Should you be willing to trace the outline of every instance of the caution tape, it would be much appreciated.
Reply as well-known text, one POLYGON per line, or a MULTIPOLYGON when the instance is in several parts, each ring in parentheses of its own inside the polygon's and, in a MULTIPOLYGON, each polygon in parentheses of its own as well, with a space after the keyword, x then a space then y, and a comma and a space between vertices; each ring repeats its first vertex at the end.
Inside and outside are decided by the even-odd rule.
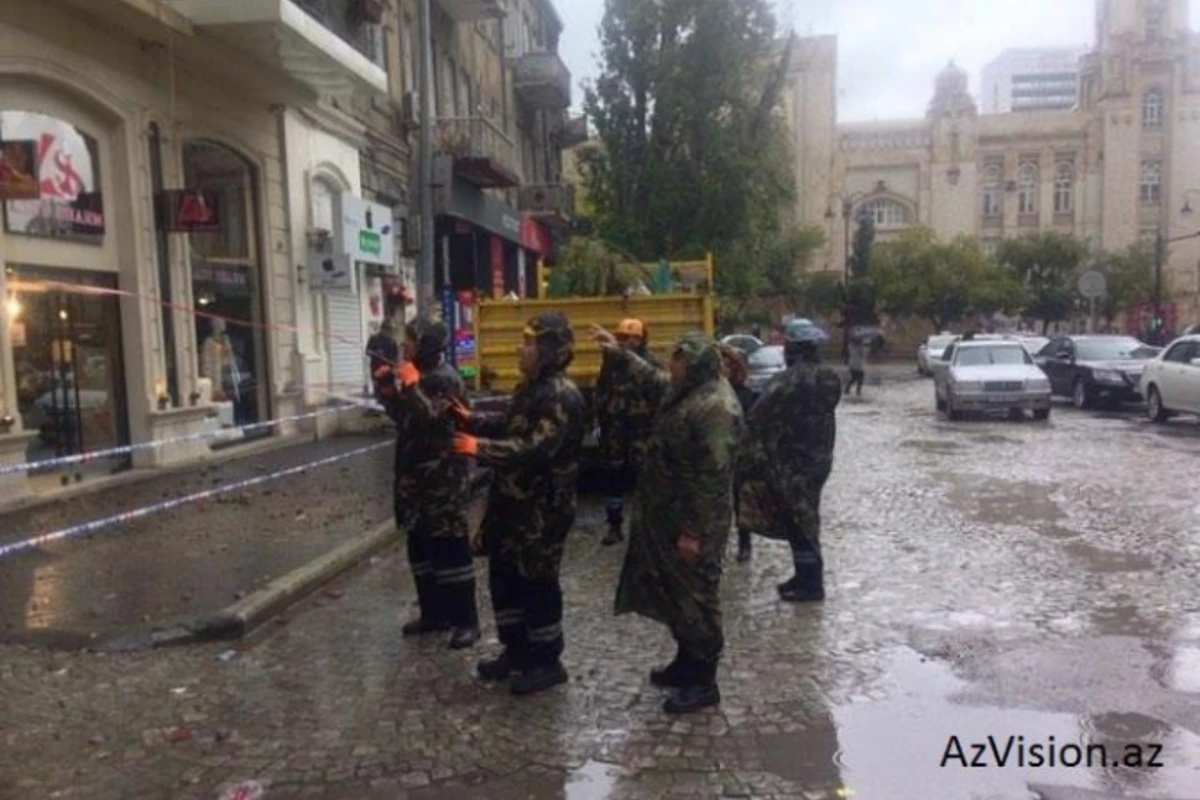
POLYGON ((348 397, 339 397, 346 405, 255 423, 155 440, 37 461, 0 466, 0 476, 29 471, 51 469, 82 464, 122 455, 183 443, 204 441, 259 430, 267 429, 288 423, 302 421, 353 408, 382 409, 378 404, 357 401, 348 397))
POLYGON ((0 546, 0 559, 8 557, 55 542, 93 533, 117 524, 138 519, 200 501, 329 465, 392 446, 391 441, 374 444, 272 473, 243 480, 229 485, 203 491, 75 525, 56 531, 45 533, 0 546))

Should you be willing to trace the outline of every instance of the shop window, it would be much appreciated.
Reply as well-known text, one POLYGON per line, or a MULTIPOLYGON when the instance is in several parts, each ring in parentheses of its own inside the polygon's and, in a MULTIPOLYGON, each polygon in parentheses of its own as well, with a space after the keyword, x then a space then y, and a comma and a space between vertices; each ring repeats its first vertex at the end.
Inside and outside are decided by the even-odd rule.
POLYGON ((70 123, 48 115, 32 111, 0 110, 0 140, 10 143, 5 148, 7 170, 25 171, 30 179, 35 174, 39 197, 5 200, 4 205, 5 228, 9 233, 101 244, 105 233, 105 218, 102 198, 99 147, 95 138, 70 123), (28 149, 13 144, 19 142, 30 142, 28 149))
POLYGON ((185 188, 214 193, 219 207, 220 231, 189 234, 193 299, 196 309, 196 340, 199 350, 197 367, 200 377, 210 381, 213 402, 218 403, 218 416, 224 426, 243 425, 259 421, 266 416, 266 379, 259 261, 255 229, 255 177, 252 168, 238 155, 220 144, 197 140, 184 145, 185 188))

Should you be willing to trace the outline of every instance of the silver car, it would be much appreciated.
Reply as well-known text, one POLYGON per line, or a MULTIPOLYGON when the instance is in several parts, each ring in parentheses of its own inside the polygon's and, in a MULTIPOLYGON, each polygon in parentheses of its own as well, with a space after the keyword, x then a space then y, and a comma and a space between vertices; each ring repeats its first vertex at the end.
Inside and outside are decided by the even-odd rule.
POLYGON ((944 355, 944 367, 935 373, 935 406, 938 411, 944 411, 950 420, 959 420, 965 412, 1007 411, 1010 417, 1018 418, 1028 409, 1038 421, 1048 419, 1051 406, 1051 389, 1048 377, 1036 364, 1024 346, 1019 341, 991 339, 953 342, 944 355))
POLYGON ((917 356, 918 371, 921 375, 930 376, 934 371, 934 362, 941 360, 943 352, 948 345, 958 338, 956 335, 950 334, 932 335, 918 347, 917 356))

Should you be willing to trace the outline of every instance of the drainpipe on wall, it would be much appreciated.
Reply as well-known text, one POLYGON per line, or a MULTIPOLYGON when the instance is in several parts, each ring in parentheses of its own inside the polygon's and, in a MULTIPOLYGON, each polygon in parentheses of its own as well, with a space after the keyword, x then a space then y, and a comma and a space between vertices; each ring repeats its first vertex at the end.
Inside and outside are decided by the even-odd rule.
POLYGON ((304 378, 303 363, 306 350, 302 343, 301 306, 302 294, 305 290, 305 284, 298 279, 300 274, 295 258, 294 238, 296 234, 291 209, 291 195, 292 181, 289 167, 286 131, 286 105, 276 104, 271 107, 277 119, 277 134, 281 174, 283 183, 282 200, 284 217, 290 235, 286 237, 286 255, 293 293, 292 299, 294 319, 293 344, 295 356, 298 364, 294 371, 297 389, 304 390, 304 378))

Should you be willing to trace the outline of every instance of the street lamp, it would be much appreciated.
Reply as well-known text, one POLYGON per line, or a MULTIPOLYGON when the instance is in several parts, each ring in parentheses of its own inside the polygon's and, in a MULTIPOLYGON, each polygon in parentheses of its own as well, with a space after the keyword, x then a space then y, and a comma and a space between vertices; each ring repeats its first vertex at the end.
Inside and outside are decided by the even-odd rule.
MULTIPOLYGON (((1166 249, 1167 245, 1177 242, 1200 237, 1200 231, 1169 238, 1166 237, 1161 225, 1156 231, 1155 248, 1155 279, 1153 300, 1154 306, 1155 345, 1164 345, 1163 337, 1162 290, 1162 274, 1164 266, 1166 249)), ((1180 210, 1181 216, 1190 217, 1194 212, 1188 197, 1193 194, 1200 195, 1200 190, 1192 189, 1184 192, 1184 203, 1180 210)))
MULTIPOLYGON (((850 221, 855 202, 868 193, 860 190, 842 197, 842 214, 844 229, 843 297, 842 322, 843 333, 842 348, 843 361, 847 357, 850 330, 849 317, 849 308, 850 300, 849 291, 851 248, 850 221)), ((825 215, 826 219, 832 221, 835 215, 833 208, 829 206, 825 215)))

